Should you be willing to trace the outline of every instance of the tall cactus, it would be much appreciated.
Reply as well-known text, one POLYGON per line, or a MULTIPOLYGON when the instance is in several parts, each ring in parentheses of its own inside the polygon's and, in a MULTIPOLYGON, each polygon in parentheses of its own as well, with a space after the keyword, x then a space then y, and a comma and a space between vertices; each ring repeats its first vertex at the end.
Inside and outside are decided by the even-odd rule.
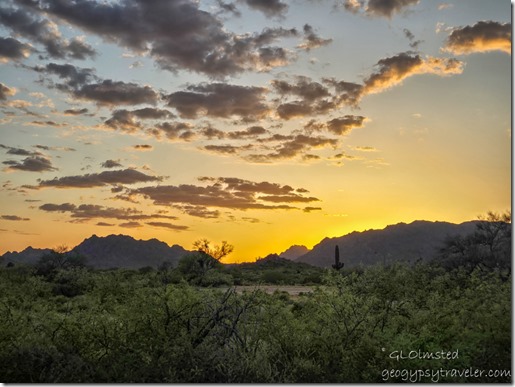
POLYGON ((344 263, 342 262, 340 262, 339 252, 339 248, 337 244, 335 247, 335 263, 331 266, 336 270, 340 270, 342 267, 343 269, 344 263))

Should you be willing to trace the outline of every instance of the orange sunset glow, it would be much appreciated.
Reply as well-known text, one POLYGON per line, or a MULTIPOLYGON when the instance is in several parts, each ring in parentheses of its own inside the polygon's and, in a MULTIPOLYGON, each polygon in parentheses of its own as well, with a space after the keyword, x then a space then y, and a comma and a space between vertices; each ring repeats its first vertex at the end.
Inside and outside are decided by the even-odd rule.
POLYGON ((251 1, 191 0, 167 1, 36 1, 6 0, 0 6, 0 202, 0 254, 32 247, 74 246, 92 235, 123 234, 145 240, 153 238, 189 249, 199 238, 234 244, 234 251, 224 262, 251 261, 297 244, 312 247, 324 238, 416 220, 459 222, 470 221, 489 211, 501 212, 511 207, 511 3, 507 1, 464 0, 342 1, 251 1))

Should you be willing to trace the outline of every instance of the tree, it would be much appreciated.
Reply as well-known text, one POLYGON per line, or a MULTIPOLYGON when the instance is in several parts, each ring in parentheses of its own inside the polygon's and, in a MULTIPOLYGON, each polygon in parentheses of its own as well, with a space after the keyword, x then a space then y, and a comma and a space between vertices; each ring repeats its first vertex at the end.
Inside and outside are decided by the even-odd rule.
POLYGON ((231 253, 234 249, 233 245, 229 244, 225 241, 222 241, 221 245, 212 247, 210 246, 210 242, 206 239, 199 239, 193 243, 193 248, 208 255, 212 257, 219 262, 223 258, 231 253))
POLYGON ((480 216, 476 226, 476 230, 472 234, 464 236, 455 236, 447 238, 436 262, 444 267, 452 269, 460 267, 465 268, 468 272, 472 272, 475 268, 491 270, 496 269, 506 270, 511 271, 511 213, 508 211, 502 214, 489 212, 484 216, 480 216))

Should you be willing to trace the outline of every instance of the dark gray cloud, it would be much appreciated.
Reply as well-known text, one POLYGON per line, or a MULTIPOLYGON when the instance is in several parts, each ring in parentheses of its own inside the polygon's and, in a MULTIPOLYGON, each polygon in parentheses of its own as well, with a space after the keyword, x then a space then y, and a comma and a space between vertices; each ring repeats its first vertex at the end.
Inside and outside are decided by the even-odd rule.
POLYGON ((12 155, 23 156, 42 156, 42 153, 35 151, 37 152, 27 150, 22 148, 17 148, 8 146, 1 144, 0 143, 0 148, 4 149, 8 149, 7 150, 6 154, 12 155))
MULTIPOLYGON (((300 134, 281 138, 279 145, 275 146, 273 151, 268 153, 254 154, 244 156, 248 161, 262 163, 267 163, 279 160, 287 159, 291 159, 297 156, 305 154, 312 149, 317 148, 331 147, 333 148, 338 145, 338 140, 330 138, 300 134)), ((264 141, 273 141, 273 137, 261 140, 264 141)))
POLYGON ((283 17, 288 9, 288 5, 280 0, 244 0, 247 5, 252 8, 264 13, 267 17, 283 17))
MULTIPOLYGON (((105 121, 105 125, 111 128, 131 133, 145 129, 145 125, 137 119, 152 120, 170 118, 176 117, 169 111, 165 109, 152 108, 148 107, 146 108, 138 109, 130 111, 123 109, 115 110, 112 115, 112 117, 105 121)), ((156 131, 154 135, 158 134, 156 131)))
POLYGON ((149 86, 141 86, 131 82, 105 80, 99 83, 84 85, 78 89, 73 91, 73 95, 78 98, 95 102, 99 105, 115 106, 116 105, 127 105, 148 104, 155 105, 159 99, 159 94, 149 86))
POLYGON ((132 194, 141 195, 150 200, 156 205, 182 207, 187 214, 190 208, 204 210, 214 207, 244 210, 253 209, 296 209, 288 203, 304 201, 319 200, 315 198, 307 198, 295 191, 293 187, 267 182, 254 182, 237 178, 219 178, 201 177, 200 181, 208 184, 207 186, 189 185, 145 187, 132 190, 132 194), (267 203, 266 198, 277 197, 267 202, 283 203, 272 205, 267 203))
POLYGON ((345 9, 355 13, 364 10, 367 15, 372 16, 391 18, 394 14, 399 13, 411 6, 418 4, 420 0, 367 0, 369 1, 361 0, 345 0, 344 5, 345 9))
POLYGON ((234 3, 226 3, 222 0, 217 0, 217 3, 221 10, 221 12, 223 12, 231 14, 237 17, 241 17, 241 12, 239 11, 234 3))
MULTIPOLYGON (((31 68, 38 73, 43 73, 57 76, 60 79, 64 80, 65 83, 56 84, 55 87, 64 91, 71 91, 79 88, 79 87, 89 83, 94 80, 99 80, 95 73, 94 69, 88 68, 82 68, 69 64, 63 64, 49 63, 45 66, 36 66, 31 68)), ((55 86, 52 83, 51 86, 55 86)))
MULTIPOLYGON (((190 0, 161 1, 129 0, 122 2, 108 2, 89 0, 78 2, 66 2, 58 0, 42 0, 38 2, 25 2, 33 11, 59 18, 88 32, 99 35, 105 40, 129 49, 139 54, 149 53, 161 68, 173 71, 184 69, 205 74, 214 77, 222 77, 261 67, 265 69, 285 63, 277 58, 272 61, 267 56, 272 48, 278 54, 284 55, 286 51, 264 45, 258 36, 243 36, 232 33, 226 30, 221 20, 214 15, 200 9, 198 1, 190 0)), ((285 10, 286 5, 280 1, 249 1, 251 6, 267 13, 278 15, 285 10)))
POLYGON ((304 208, 303 211, 309 213, 309 212, 322 210, 322 208, 320 207, 314 207, 308 206, 304 208))
POLYGON ((410 42, 410 47, 414 49, 417 49, 420 43, 422 43, 422 41, 420 40, 415 40, 415 36, 414 35, 411 31, 406 28, 404 28, 403 31, 406 37, 410 42))
POLYGON ((4 220, 13 221, 28 221, 31 219, 29 218, 23 218, 19 216, 15 215, 2 215, 1 214, 0 219, 4 220))
POLYGON ((158 138, 159 138, 163 135, 170 140, 178 140, 189 141, 195 134, 193 130, 193 125, 189 123, 185 122, 162 122, 164 123, 157 124, 154 128, 149 130, 148 132, 158 138))
POLYGON ((273 80, 271 83, 276 92, 281 95, 294 95, 302 98, 303 101, 313 102, 314 101, 331 96, 329 89, 317 82, 312 81, 309 77, 298 76, 294 78, 294 82, 289 82, 282 80, 273 80))
POLYGON ((97 221, 96 226, 109 227, 115 226, 114 224, 103 222, 98 222, 97 221))
MULTIPOLYGON (((95 75, 94 69, 86 68, 82 68, 69 64, 62 64, 50 63, 45 66, 39 66, 31 67, 34 71, 46 74, 55 75, 60 79, 64 80, 64 83, 55 83, 50 82, 50 86, 69 93, 74 97, 95 102, 99 105, 109 106, 122 105, 130 105, 147 104, 156 105, 160 98, 159 94, 149 86, 143 86, 130 82, 108 80, 102 80, 95 75)), ((131 112, 132 116, 138 116, 142 118, 149 118, 160 109, 144 108, 131 112)), ((128 110, 123 112, 129 114, 128 110)))
POLYGON ((211 83, 188 86, 187 91, 181 91, 170 94, 164 98, 169 106, 176 109, 183 118, 195 118, 201 115, 205 115, 210 117, 229 118, 234 116, 249 119, 256 119, 263 116, 269 112, 269 108, 265 99, 266 88, 242 86, 220 83, 211 83))
POLYGON ((328 45, 334 40, 330 39, 326 39, 322 38, 316 34, 312 26, 306 23, 303 28, 304 34, 304 41, 296 47, 309 51, 313 49, 328 45))
POLYGON ((66 115, 73 116, 84 115, 88 113, 90 111, 86 108, 78 108, 76 109, 68 109, 63 112, 66 115))
POLYGON ((163 219, 176 220, 177 217, 158 213, 150 214, 146 214, 134 208, 121 208, 107 207, 99 205, 87 204, 76 205, 69 203, 57 204, 51 203, 47 203, 39 206, 40 211, 50 212, 69 213, 72 219, 84 221, 101 218, 107 219, 128 220, 135 221, 142 220, 163 219))
POLYGON ((121 165, 118 161, 112 160, 106 160, 105 162, 101 163, 101 166, 104 168, 115 168, 122 167, 122 163, 121 165))
POLYGON ((446 51, 457 55, 499 50, 511 55, 512 28, 511 23, 501 23, 493 21, 480 21, 471 26, 460 27, 453 29, 446 42, 443 48, 446 51))
POLYGON ((0 61, 14 60, 18 60, 27 58, 33 50, 32 47, 13 38, 9 37, 6 38, 0 37, 0 61))
POLYGON ((187 230, 190 228, 188 226, 172 224, 167 222, 147 222, 146 224, 151 226, 156 227, 164 228, 177 231, 182 231, 187 230))
POLYGON ((184 213, 191 216, 203 218, 208 219, 214 219, 220 217, 220 211, 216 210, 210 210, 204 206, 183 205, 174 207, 178 209, 184 213))
POLYGON ((39 209, 44 211, 51 212, 70 212, 76 209, 75 205, 70 203, 56 204, 48 203, 40 206, 39 209))
POLYGON ((50 180, 41 180, 37 186, 31 187, 36 189, 49 187, 62 188, 86 188, 99 187, 108 185, 131 184, 146 182, 162 181, 161 177, 147 175, 134 169, 123 169, 125 170, 107 171, 96 173, 73 176, 68 176, 57 178, 50 180))
POLYGON ((282 102, 277 106, 277 113, 280 118, 288 120, 297 117, 303 117, 327 113, 337 108, 341 103, 345 102, 338 93, 336 80, 331 82, 323 79, 323 84, 318 82, 313 81, 309 78, 299 76, 294 78, 291 82, 284 80, 275 80, 271 82, 273 90, 280 95, 282 100, 290 96, 298 98, 292 101, 282 102))
POLYGON ((364 122, 366 118, 362 116, 347 115, 342 117, 336 118, 331 120, 326 123, 327 130, 334 134, 339 135, 347 134, 353 129, 362 127, 364 122))
POLYGON ((3 164, 9 166, 5 169, 13 171, 16 170, 32 172, 38 172, 53 171, 58 170, 52 164, 50 159, 44 156, 29 156, 20 162, 12 160, 4 161, 3 164))
POLYGON ((59 59, 71 58, 76 59, 85 59, 96 56, 96 52, 89 44, 78 38, 74 38, 70 41, 63 39, 56 25, 49 18, 39 17, 32 12, 27 8, 21 9, 10 7, 9 2, 4 2, 0 9, 0 23, 11 30, 16 35, 21 36, 43 46, 48 56, 59 59))

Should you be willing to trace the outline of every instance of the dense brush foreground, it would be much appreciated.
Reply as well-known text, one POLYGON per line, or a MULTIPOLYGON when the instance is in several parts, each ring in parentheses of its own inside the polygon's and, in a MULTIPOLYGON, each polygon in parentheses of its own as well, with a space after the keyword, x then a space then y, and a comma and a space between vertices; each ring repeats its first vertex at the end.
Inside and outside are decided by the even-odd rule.
MULTIPOLYGON (((408 372, 418 370, 511 370, 511 275, 509 270, 458 267, 450 268, 420 263, 412 266, 397 264, 387 267, 377 266, 355 271, 322 270, 321 283, 314 291, 294 298, 280 292, 270 295, 258 290, 237 294, 232 287, 203 287, 184 280, 170 281, 170 269, 150 270, 92 270, 77 266, 37 272, 34 268, 19 266, 0 269, 0 378, 2 382, 155 382, 397 382, 408 381, 408 372), (454 352, 453 359, 426 359, 420 353, 437 353, 454 352)), ((438 377, 440 382, 511 382, 511 375, 476 376, 447 373, 438 377)), ((432 378, 422 377, 415 381, 430 382, 432 378)))

